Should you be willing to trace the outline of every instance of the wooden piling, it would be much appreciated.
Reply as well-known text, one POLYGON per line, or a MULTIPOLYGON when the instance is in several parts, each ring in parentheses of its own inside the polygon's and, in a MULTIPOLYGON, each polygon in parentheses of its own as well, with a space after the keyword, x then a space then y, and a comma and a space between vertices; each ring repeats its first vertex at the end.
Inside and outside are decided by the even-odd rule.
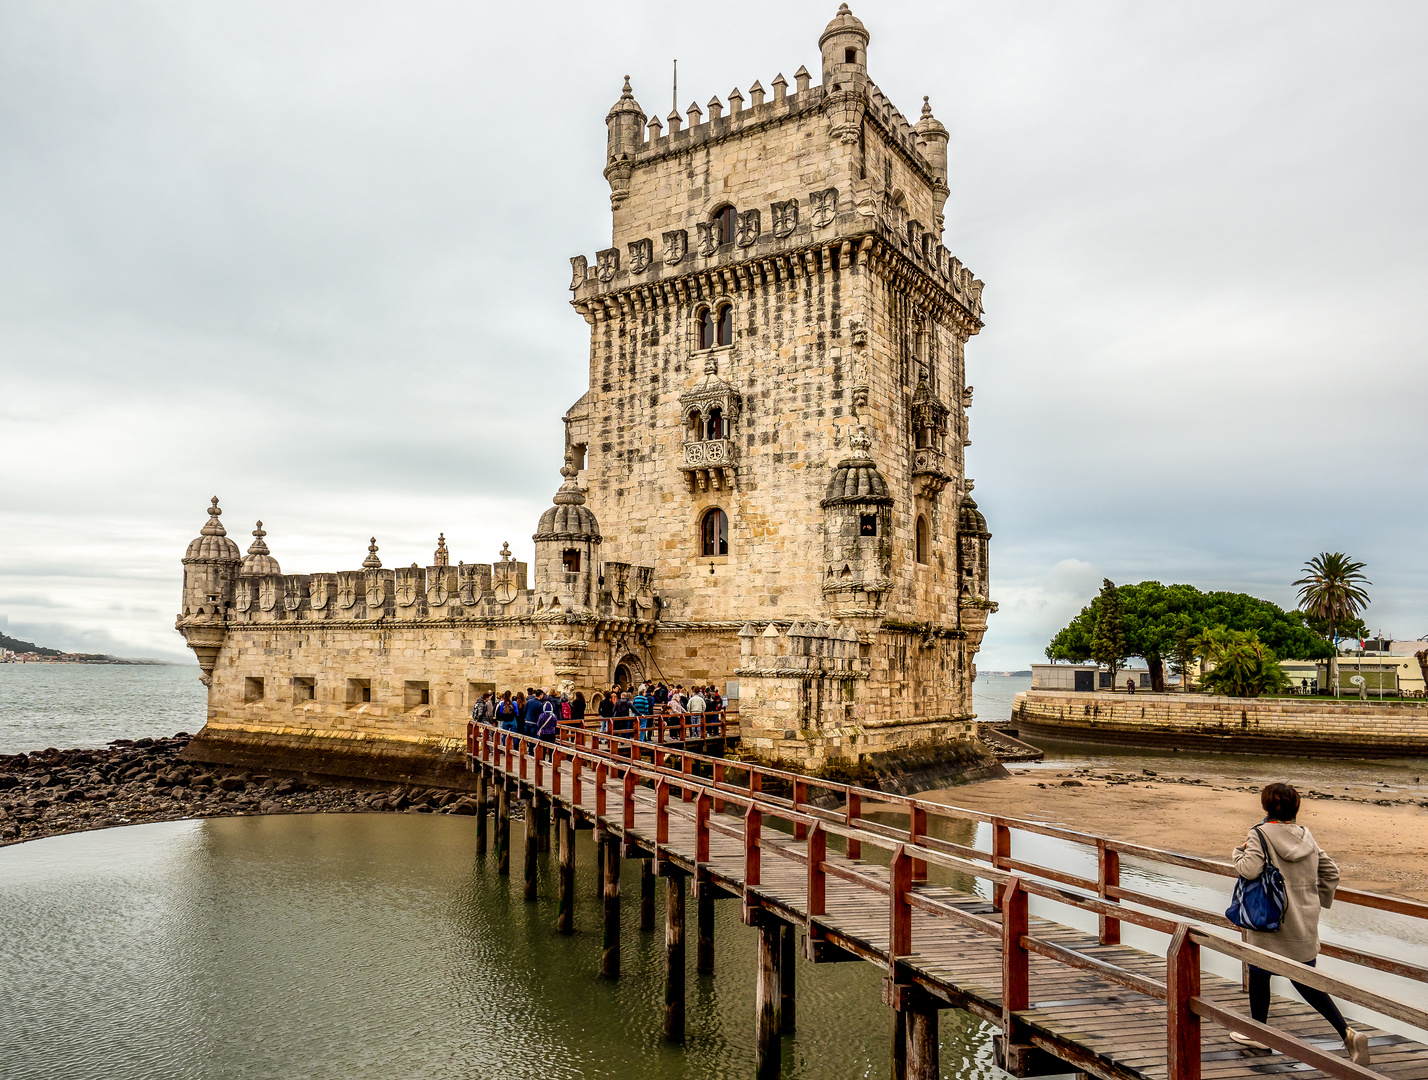
POLYGON ((780 995, 779 1007, 780 1031, 784 1034, 792 1034, 796 1029, 794 956, 796 941, 795 927, 789 923, 782 923, 780 935, 779 979, 780 985, 779 991, 780 995))
POLYGON ((778 972, 781 934, 780 923, 766 916, 759 921, 756 990, 756 1080, 779 1080, 781 1066, 778 1009, 780 992, 778 972))
POLYGON ((487 813, 488 790, 489 784, 488 777, 484 766, 478 766, 477 771, 475 796, 477 805, 475 851, 476 855, 485 855, 487 850, 487 828, 488 824, 487 813))
POLYGON ((653 868, 653 860, 649 858, 641 858, 641 887, 640 930, 645 931, 653 931, 655 927, 655 905, 656 883, 653 868))
POLYGON ((666 974, 664 1028, 664 1037, 667 1041, 682 1043, 685 1038, 685 988, 686 984, 685 933, 685 876, 677 873, 666 877, 666 974))
POLYGON ((712 974, 714 970, 714 886, 706 879, 696 880, 694 888, 696 905, 697 936, 696 949, 696 972, 703 974, 712 974))
POLYGON ((510 791, 508 782, 502 778, 499 789, 496 828, 496 838, 498 863, 497 870, 500 875, 509 875, 510 869, 510 791))
POLYGON ((559 852, 559 894, 557 920, 557 932, 564 934, 573 933, 573 912, 575 896, 575 830, 573 816, 567 809, 556 809, 559 852))
POLYGON ((537 899, 537 861, 539 825, 536 819, 535 800, 533 794, 528 791, 523 798, 524 822, 524 900, 531 903, 537 899))
POLYGON ((549 797, 542 793, 538 792, 535 798, 537 850, 543 852, 548 852, 550 848, 551 816, 551 806, 549 797))
POLYGON ((603 895, 603 947, 601 963, 601 975, 610 978, 617 978, 620 973, 620 840, 615 836, 607 833, 603 836, 601 852, 603 895))
POLYGON ((898 1015, 905 1032, 905 1080, 940 1080, 938 1013, 934 1008, 923 1011, 908 1011, 898 1015))

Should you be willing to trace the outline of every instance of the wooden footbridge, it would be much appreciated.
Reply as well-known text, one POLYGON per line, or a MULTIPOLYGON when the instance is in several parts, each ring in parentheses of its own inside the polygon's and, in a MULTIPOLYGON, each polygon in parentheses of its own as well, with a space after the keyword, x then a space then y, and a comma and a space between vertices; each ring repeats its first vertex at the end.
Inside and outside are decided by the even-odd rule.
MULTIPOLYGON (((641 859, 641 926, 654 930, 654 876, 666 876, 666 1038, 681 1042, 684 1034, 686 882, 691 883, 696 910, 698 971, 713 971, 713 901, 721 896, 741 900, 743 921, 757 928, 757 1076, 778 1077, 781 1035, 795 1028, 794 931, 802 930, 802 955, 812 963, 870 962, 884 970, 883 1003, 895 1012, 892 1080, 939 1078, 938 1012, 958 1007, 996 1026, 996 1062, 1019 1078, 1077 1071, 1111 1080, 1205 1080, 1293 1072, 1300 1078, 1428 1080, 1428 1046, 1401 1035, 1368 1028, 1373 1064, 1366 1068, 1349 1061, 1332 1029, 1306 1003, 1274 998, 1270 1027, 1250 1020, 1241 984, 1201 970, 1203 949, 1309 984, 1426 1032, 1428 1014, 1373 988, 1401 978, 1428 983, 1428 967, 1327 942, 1322 951, 1352 966, 1337 977, 1243 944, 1223 917, 1120 884, 1121 857, 1234 877, 1229 865, 1041 824, 871 791, 575 727, 564 728, 553 745, 473 722, 468 735, 469 765, 478 775, 477 851, 486 851, 489 788, 497 789, 495 844, 501 872, 509 873, 511 798, 525 800, 525 897, 535 900, 538 852, 548 849, 552 811, 557 825, 560 867, 557 932, 573 930, 575 829, 594 828, 600 852, 604 975, 620 974, 621 859, 641 859), (1037 864, 1012 852, 1013 833, 1039 834, 1083 846, 1096 855, 1096 879, 1037 864), (990 852, 944 839, 928 827, 938 817, 990 825, 990 852), (1096 915, 1100 932, 1086 933, 1027 913, 1031 897, 1096 915), (1120 943, 1123 923, 1168 935, 1164 956, 1120 943), (1268 1050, 1232 1042, 1230 1031, 1250 1035, 1268 1050), (991 901, 973 891, 973 880, 990 882, 991 901)), ((1428 904, 1341 888, 1336 901, 1428 920, 1428 904)))

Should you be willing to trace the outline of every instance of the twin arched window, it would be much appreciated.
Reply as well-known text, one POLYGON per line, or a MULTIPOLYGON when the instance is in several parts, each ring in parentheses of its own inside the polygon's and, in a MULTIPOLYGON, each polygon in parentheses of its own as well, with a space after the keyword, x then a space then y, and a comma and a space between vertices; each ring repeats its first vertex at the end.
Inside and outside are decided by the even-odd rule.
POLYGON ((728 438, 728 425, 719 408, 715 407, 710 409, 706 419, 698 410, 690 410, 687 417, 686 438, 691 441, 710 441, 728 438))
POLYGON ((705 350, 719 346, 731 345, 732 340, 732 304, 723 304, 716 311, 707 307, 700 310, 698 328, 698 349, 705 350))
POLYGON ((728 555, 728 520, 726 515, 719 507, 706 511, 701 520, 700 534, 701 538, 700 550, 701 556, 710 557, 728 555))

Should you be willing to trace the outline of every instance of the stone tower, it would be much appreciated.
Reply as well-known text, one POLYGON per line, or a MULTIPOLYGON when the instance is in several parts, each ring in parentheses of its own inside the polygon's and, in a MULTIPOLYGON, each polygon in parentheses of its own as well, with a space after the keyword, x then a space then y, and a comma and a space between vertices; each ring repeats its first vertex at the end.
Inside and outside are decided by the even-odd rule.
POLYGON ((613 242, 593 259, 573 258, 573 304, 591 326, 590 389, 566 414, 567 442, 590 508, 604 525, 603 558, 653 565, 661 622, 710 635, 701 655, 738 647, 735 669, 746 724, 759 726, 756 749, 789 757, 837 756, 848 724, 918 725, 970 715, 975 654, 994 604, 986 596, 986 526, 967 495, 962 455, 968 436, 965 345, 982 325, 981 285, 942 244, 950 139, 925 98, 918 123, 911 125, 869 78, 869 32, 844 4, 819 38, 821 83, 804 69, 772 81, 772 96, 758 83, 666 118, 647 117, 627 81, 606 118, 613 242))
POLYGON ((205 685, 209 684, 217 657, 226 636, 226 618, 234 603, 237 576, 242 559, 238 546, 227 534, 220 520, 219 497, 213 496, 208 512, 209 516, 199 535, 189 545, 183 558, 183 608, 176 621, 176 628, 182 633, 198 659, 205 685))

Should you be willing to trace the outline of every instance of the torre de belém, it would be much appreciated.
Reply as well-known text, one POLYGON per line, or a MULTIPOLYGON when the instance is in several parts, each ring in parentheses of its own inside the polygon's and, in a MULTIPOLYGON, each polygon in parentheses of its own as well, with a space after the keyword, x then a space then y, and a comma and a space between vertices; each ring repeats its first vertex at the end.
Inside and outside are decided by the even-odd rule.
POLYGON ((443 539, 428 566, 383 567, 375 540, 361 565, 333 573, 283 574, 258 528, 246 558, 224 531, 217 502, 185 556, 181 632, 198 657, 209 692, 207 723, 193 749, 209 759, 278 764, 317 757, 328 771, 424 773, 433 760, 458 758, 471 705, 485 690, 542 686, 591 691, 648 680, 726 686, 736 699, 745 749, 813 769, 969 741, 975 660, 994 603, 988 599, 988 532, 963 473, 972 388, 966 384, 965 344, 982 326, 981 284, 941 243, 948 190, 948 133, 925 102, 911 125, 868 76, 869 33, 845 4, 820 36, 821 81, 800 67, 791 88, 782 76, 660 120, 625 90, 606 115, 612 234, 609 248, 572 259, 572 305, 590 326, 589 389, 567 412, 563 481, 534 533, 534 562, 451 563, 443 539))

